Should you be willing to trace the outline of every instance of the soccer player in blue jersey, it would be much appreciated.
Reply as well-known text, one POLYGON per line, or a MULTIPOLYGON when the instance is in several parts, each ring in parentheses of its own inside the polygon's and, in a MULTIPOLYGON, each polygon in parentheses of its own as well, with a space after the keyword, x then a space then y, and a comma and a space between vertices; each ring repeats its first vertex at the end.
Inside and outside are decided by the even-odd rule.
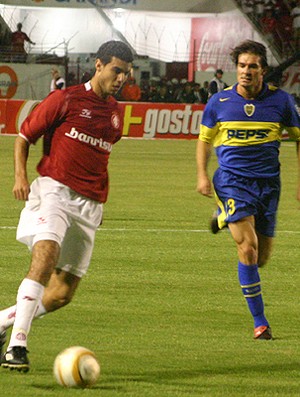
POLYGON ((198 192, 205 196, 211 197, 214 190, 218 206, 217 217, 215 218, 214 233, 227 225, 236 244, 238 253, 238 274, 241 287, 254 321, 254 339, 272 339, 271 327, 265 316, 258 267, 264 265, 270 256, 276 223, 276 217, 280 192, 280 176, 279 149, 283 128, 293 140, 300 141, 300 118, 299 111, 292 96, 280 89, 267 85, 263 80, 268 65, 265 46, 257 42, 248 40, 235 47, 230 55, 237 68, 237 83, 212 97, 206 106, 203 116, 197 148, 197 169, 198 173, 197 188, 198 192), (212 146, 215 148, 219 166, 215 173, 211 182, 207 169, 212 146))

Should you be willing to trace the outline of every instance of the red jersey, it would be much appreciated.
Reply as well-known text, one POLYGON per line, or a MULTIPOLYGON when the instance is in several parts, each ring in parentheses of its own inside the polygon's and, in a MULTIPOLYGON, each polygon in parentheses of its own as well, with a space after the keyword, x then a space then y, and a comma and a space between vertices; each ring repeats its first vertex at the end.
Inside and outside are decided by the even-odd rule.
POLYGON ((37 167, 40 176, 48 176, 66 185, 76 192, 96 201, 103 203, 107 200, 108 190, 108 172, 107 167, 112 145, 120 139, 122 134, 123 119, 120 107, 114 98, 110 97, 106 100, 100 99, 93 91, 90 82, 70 87, 65 90, 56 90, 43 100, 24 121, 21 127, 21 134, 31 143, 35 143, 40 137, 44 136, 43 156, 37 167))

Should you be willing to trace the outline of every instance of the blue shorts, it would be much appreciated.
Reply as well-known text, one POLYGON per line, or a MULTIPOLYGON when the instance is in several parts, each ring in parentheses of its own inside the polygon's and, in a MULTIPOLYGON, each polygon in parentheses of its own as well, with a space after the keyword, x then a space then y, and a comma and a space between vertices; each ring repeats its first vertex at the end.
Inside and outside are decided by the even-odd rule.
POLYGON ((280 177, 264 178, 250 178, 239 176, 217 168, 213 178, 213 182, 217 200, 218 208, 218 221, 220 229, 229 223, 235 222, 248 216, 255 216, 255 230, 262 234, 269 237, 273 237, 275 233, 276 221, 276 215, 278 207, 280 194, 280 177))

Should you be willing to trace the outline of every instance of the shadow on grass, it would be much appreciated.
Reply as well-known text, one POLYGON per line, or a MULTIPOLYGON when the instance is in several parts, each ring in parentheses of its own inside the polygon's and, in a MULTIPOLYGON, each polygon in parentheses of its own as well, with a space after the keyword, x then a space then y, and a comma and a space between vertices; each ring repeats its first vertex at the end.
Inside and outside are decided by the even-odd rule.
MULTIPOLYGON (((234 377, 238 380, 243 376, 244 381, 248 379, 250 380, 267 378, 278 379, 279 384, 274 383, 271 388, 275 390, 280 387, 280 379, 284 373, 288 378, 293 371, 298 376, 293 379, 300 378, 299 371, 299 362, 295 361, 288 364, 259 365, 229 366, 222 366, 211 368, 205 368, 205 365, 201 368, 188 370, 187 369, 161 370, 151 371, 139 374, 132 374, 106 375, 104 380, 100 381, 90 389, 85 389, 91 392, 94 390, 113 391, 117 393, 126 393, 130 388, 130 384, 134 383, 139 384, 150 384, 174 386, 185 388, 191 388, 195 391, 204 389, 206 381, 209 382, 211 387, 219 389, 221 386, 213 381, 212 378, 228 376, 234 377), (194 383, 184 383, 186 381, 194 379, 194 383)), ((33 382, 32 387, 36 389, 45 390, 51 389, 57 391, 60 389, 65 390, 58 386, 43 385, 33 382)), ((290 385, 289 389, 290 393, 294 389, 294 385, 290 385)), ((270 382, 266 387, 271 393, 270 386, 270 382)), ((299 387, 295 384, 295 393, 299 387)), ((226 387, 226 381, 222 385, 226 387)), ((71 389, 75 391, 83 389, 71 389)), ((232 388, 234 386, 231 381, 232 388)))

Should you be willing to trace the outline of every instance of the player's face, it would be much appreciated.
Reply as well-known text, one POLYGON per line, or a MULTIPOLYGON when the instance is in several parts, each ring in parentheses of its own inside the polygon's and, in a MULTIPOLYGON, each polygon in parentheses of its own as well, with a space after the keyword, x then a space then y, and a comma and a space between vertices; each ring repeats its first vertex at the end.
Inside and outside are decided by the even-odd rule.
POLYGON ((97 90, 103 98, 109 95, 113 95, 117 93, 129 76, 132 65, 115 57, 113 57, 110 63, 105 65, 97 58, 96 65, 96 72, 97 90))
POLYGON ((237 67, 237 78, 240 88, 244 89, 248 91, 260 91, 263 82, 263 78, 265 71, 261 65, 261 60, 260 56, 250 53, 244 53, 239 55, 237 67))

